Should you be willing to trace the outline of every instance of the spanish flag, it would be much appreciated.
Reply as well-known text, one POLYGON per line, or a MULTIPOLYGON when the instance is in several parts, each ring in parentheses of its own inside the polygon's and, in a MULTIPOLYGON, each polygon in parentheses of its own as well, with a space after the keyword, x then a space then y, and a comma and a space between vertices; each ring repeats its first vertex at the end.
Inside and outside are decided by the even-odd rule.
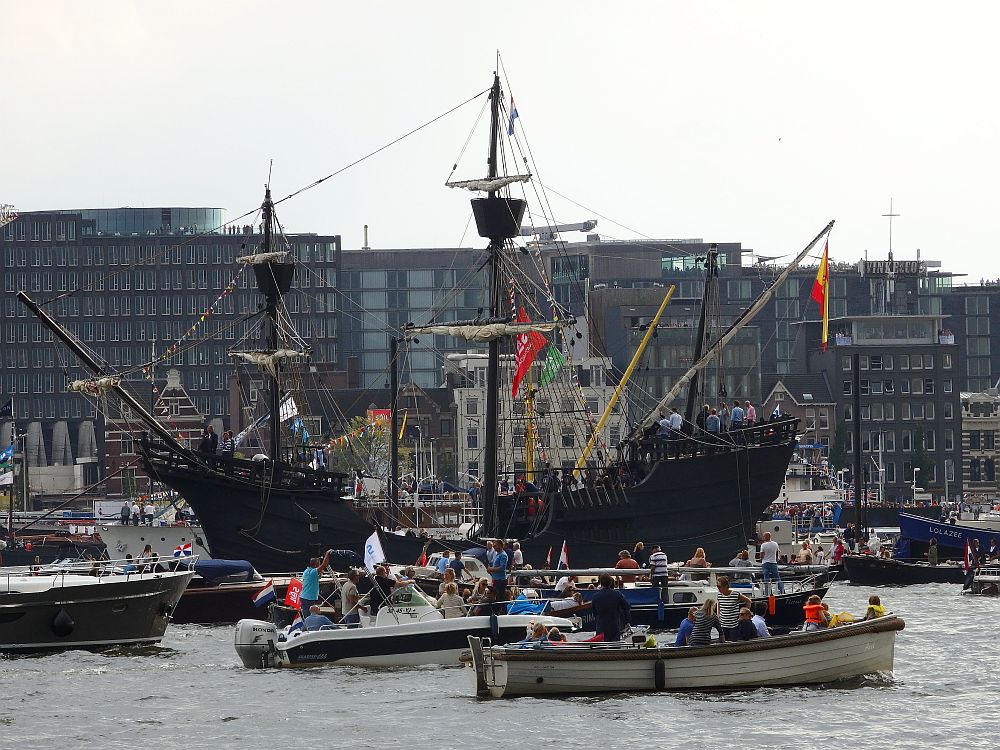
POLYGON ((822 327, 821 350, 826 352, 828 333, 829 282, 828 261, 828 240, 827 240, 810 297, 820 305, 822 320, 822 327))

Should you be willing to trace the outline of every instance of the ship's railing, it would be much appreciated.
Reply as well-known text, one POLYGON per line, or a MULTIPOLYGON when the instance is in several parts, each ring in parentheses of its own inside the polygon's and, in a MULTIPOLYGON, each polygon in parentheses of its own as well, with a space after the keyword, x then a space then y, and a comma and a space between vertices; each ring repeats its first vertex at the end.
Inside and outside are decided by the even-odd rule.
POLYGON ((629 460, 650 463, 661 461, 682 459, 697 456, 744 450, 749 447, 778 445, 795 440, 799 420, 795 418, 781 418, 776 420, 762 423, 750 427, 718 433, 708 433, 700 430, 694 435, 676 435, 665 437, 653 436, 630 442, 624 446, 629 460))
MULTIPOLYGON (((34 583, 44 581, 50 584, 43 589, 63 587, 67 582, 66 578, 73 578, 75 584, 80 576, 94 577, 100 581, 109 579, 122 580, 139 579, 152 575, 190 571, 199 557, 195 555, 186 555, 181 557, 130 559, 76 559, 59 561, 49 564, 11 567, 0 570, 0 593, 25 590, 24 582, 27 577, 34 583)), ((39 586, 33 585, 31 591, 39 590, 39 586)))
POLYGON ((165 445, 144 439, 140 442, 143 458, 154 469, 195 474, 203 473, 207 470, 234 480, 253 485, 279 487, 298 490, 318 491, 340 497, 344 492, 349 477, 345 474, 312 469, 269 460, 250 460, 225 456, 218 454, 199 454, 192 456, 175 452, 165 445))

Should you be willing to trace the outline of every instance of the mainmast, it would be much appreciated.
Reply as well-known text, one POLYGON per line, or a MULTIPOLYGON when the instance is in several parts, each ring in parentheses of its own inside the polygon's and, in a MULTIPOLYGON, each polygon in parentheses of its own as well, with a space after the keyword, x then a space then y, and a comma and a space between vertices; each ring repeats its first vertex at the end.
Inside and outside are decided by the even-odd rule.
MULTIPOLYGON (((504 288, 502 273, 502 255, 506 240, 519 234, 521 220, 525 207, 525 201, 498 196, 499 185, 493 182, 498 176, 498 148, 500 136, 500 102, 501 92, 499 75, 495 72, 491 94, 491 116, 487 182, 491 184, 485 199, 479 198, 471 201, 479 235, 490 240, 488 250, 489 286, 490 290, 489 307, 491 318, 505 317, 504 288)), ((482 495, 484 507, 483 534, 490 535, 499 532, 497 507, 500 373, 500 338, 494 338, 489 342, 487 375, 485 448, 482 495)))
MULTIPOLYGON (((271 355, 279 350, 278 308, 282 296, 289 291, 294 273, 294 264, 287 261, 285 254, 272 252, 273 234, 273 204, 269 185, 267 185, 262 206, 263 242, 260 255, 251 258, 255 276, 259 289, 265 298, 265 312, 270 321, 270 329, 268 333, 268 348, 271 355)), ((279 375, 280 365, 277 361, 273 368, 265 368, 265 377, 269 382, 268 392, 270 413, 269 418, 270 446, 269 457, 276 462, 280 457, 280 405, 281 397, 279 375)))

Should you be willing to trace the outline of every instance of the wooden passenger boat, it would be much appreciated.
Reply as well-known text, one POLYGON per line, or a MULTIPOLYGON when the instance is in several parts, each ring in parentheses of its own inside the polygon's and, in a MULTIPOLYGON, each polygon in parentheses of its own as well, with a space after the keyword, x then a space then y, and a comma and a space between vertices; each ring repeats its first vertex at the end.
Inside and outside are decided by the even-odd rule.
POLYGON ((495 646, 485 639, 469 637, 471 657, 465 660, 477 696, 493 698, 558 694, 583 695, 612 692, 731 689, 818 684, 893 670, 896 632, 905 628, 902 618, 890 616, 813 632, 800 632, 743 642, 696 647, 647 648, 642 645, 606 645, 585 643, 495 646))

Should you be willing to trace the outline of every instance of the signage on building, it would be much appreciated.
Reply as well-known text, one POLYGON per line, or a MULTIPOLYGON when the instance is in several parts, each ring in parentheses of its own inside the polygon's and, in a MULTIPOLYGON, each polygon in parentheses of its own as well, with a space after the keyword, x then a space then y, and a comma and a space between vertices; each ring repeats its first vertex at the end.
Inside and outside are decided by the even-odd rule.
POLYGON ((921 266, 920 261, 914 260, 889 261, 885 260, 879 261, 864 261, 863 267, 865 275, 872 276, 887 276, 891 274, 895 276, 920 276, 921 266))

